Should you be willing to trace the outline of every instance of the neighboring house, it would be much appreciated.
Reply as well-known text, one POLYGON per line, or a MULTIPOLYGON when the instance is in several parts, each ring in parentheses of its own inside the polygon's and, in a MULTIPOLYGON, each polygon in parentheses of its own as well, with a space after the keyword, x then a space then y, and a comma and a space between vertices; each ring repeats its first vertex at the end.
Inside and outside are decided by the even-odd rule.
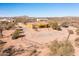
POLYGON ((0 19, 0 21, 6 21, 10 22, 10 20, 4 19, 0 19))
POLYGON ((0 21, 4 21, 11 22, 13 20, 11 19, 12 20, 8 19, 10 20, 6 19, 0 19, 0 21))
POLYGON ((41 19, 43 18, 37 18, 37 21, 47 21, 49 19, 43 19, 45 18, 41 19))
POLYGON ((27 22, 36 22, 38 20, 34 19, 28 19, 27 22))

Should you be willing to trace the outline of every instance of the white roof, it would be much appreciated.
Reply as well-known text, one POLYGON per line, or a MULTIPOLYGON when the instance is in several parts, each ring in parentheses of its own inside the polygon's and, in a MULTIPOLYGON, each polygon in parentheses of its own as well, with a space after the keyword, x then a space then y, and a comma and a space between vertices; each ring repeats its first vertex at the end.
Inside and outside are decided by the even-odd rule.
POLYGON ((44 20, 49 20, 47 19, 37 19, 37 21, 44 20))
POLYGON ((0 19, 0 21, 6 21, 10 22, 10 20, 4 19, 0 19))

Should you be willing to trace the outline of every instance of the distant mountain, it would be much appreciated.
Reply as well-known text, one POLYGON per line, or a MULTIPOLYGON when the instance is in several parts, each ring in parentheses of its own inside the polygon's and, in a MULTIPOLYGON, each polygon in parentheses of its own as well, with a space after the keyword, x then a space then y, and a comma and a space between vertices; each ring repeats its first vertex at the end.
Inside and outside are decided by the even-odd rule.
POLYGON ((0 19, 5 19, 3 18, 8 19, 12 19, 19 18, 30 19, 28 20, 34 19, 38 19, 36 18, 42 19, 55 20, 69 20, 67 21, 72 20, 79 20, 79 17, 74 16, 70 16, 60 17, 31 17, 27 16, 23 15, 25 16, 21 16, 9 17, 0 17, 0 19))

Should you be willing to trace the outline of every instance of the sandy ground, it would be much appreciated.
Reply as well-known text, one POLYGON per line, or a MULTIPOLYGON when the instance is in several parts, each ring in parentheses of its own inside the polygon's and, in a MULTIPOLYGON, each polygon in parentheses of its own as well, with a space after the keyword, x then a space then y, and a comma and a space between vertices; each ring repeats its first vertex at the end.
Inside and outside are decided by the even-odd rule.
MULTIPOLYGON (((74 41, 78 36, 79 38, 78 34, 77 36, 75 32, 76 28, 70 26, 69 28, 62 28, 62 30, 60 31, 50 29, 52 28, 47 29, 47 28, 42 29, 38 29, 38 31, 34 31, 33 29, 29 29, 25 27, 23 27, 24 31, 24 33, 26 36, 22 38, 20 38, 16 40, 12 40, 10 34, 14 32, 14 30, 11 30, 7 31, 7 30, 3 32, 4 36, 4 38, 0 39, 7 42, 5 46, 6 47, 8 47, 12 45, 16 46, 18 49, 20 47, 25 49, 30 46, 35 45, 39 47, 42 47, 37 49, 42 51, 41 52, 39 55, 41 56, 46 55, 49 53, 46 51, 50 51, 46 48, 45 44, 46 44, 54 40, 58 40, 61 41, 67 39, 68 33, 68 29, 75 31, 74 32, 74 34, 71 34, 69 38, 69 39, 73 45, 75 50, 75 54, 76 56, 79 55, 79 48, 75 47, 74 41)), ((26 53, 22 53, 24 54, 20 54, 22 55, 26 55, 26 53)))

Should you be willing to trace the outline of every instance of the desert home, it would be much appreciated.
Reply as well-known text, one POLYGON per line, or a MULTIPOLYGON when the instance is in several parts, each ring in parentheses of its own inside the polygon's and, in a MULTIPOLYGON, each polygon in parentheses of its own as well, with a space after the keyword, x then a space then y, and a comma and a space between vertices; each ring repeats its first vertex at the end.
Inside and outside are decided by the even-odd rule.
MULTIPOLYGON (((63 54, 60 52, 64 50, 63 49, 64 46, 62 46, 63 39, 64 40, 68 38, 68 40, 70 40, 72 44, 76 43, 74 41, 77 36, 78 36, 75 32, 76 28, 72 26, 68 26, 68 27, 66 26, 60 27, 58 23, 54 22, 50 28, 48 28, 48 23, 49 25, 48 19, 45 19, 41 20, 41 17, 40 19, 36 19, 39 21, 29 22, 25 23, 21 22, 16 23, 15 25, 18 25, 13 29, 11 29, 5 30, 1 33, 6 36, 2 38, 4 39, 0 39, 3 40, 5 42, 7 42, 6 46, 5 44, 6 48, 4 48, 5 53, 3 52, 3 55, 5 55, 7 49, 8 48, 11 46, 15 46, 16 47, 11 47, 11 48, 15 49, 13 48, 17 49, 18 46, 20 50, 21 48, 23 49, 19 51, 23 54, 20 54, 18 51, 16 55, 24 55, 22 56, 26 55, 27 56, 32 55, 36 55, 41 56, 42 54, 42 56, 48 55, 50 54, 49 50, 50 51, 52 52, 50 48, 48 46, 49 43, 53 42, 52 44, 57 46, 56 47, 56 50, 59 52, 58 55, 64 55, 68 54, 69 55, 73 55, 74 53, 73 47, 69 44, 71 43, 64 42, 66 43, 69 45, 65 45, 65 46, 65 50, 69 53, 63 54), (38 31, 37 31, 33 29, 35 25, 36 28, 38 28, 38 31), (69 33, 68 30, 71 30, 72 35, 71 33, 69 37, 69 33), (33 50, 34 50, 34 52, 32 51, 34 53, 28 52, 32 50, 33 50), (54 41, 54 40, 55 40, 59 41, 60 42, 58 43, 54 41), (59 28, 61 29, 59 32, 59 28), (58 47, 59 45, 61 46, 59 47, 58 47), (24 52, 21 51, 26 51, 24 52), (61 44, 59 43, 62 43, 62 44, 61 44), (40 54, 39 52, 40 50, 40 54), (10 34, 7 34, 8 33, 10 34), (60 41, 62 41, 62 42, 61 42, 60 41), (68 46, 70 47, 67 47, 68 46), (72 54, 69 54, 70 53, 72 54)), ((78 49, 75 49, 75 55, 79 55, 78 49)), ((10 53, 10 52, 13 52, 11 51, 10 50, 9 54, 12 55, 15 53, 11 54, 10 53)), ((51 45, 52 49, 55 49, 52 47, 55 47, 55 46, 53 46, 51 45)), ((4 21, 8 21, 6 20, 8 19, 4 20, 4 21)), ((67 24, 66 22, 65 25, 67 24)), ((13 28, 13 25, 12 26, 13 28)))
POLYGON ((4 22, 2 21, 10 22, 14 22, 14 19, 9 18, 11 19, 4 18, 2 19, 0 19, 0 21, 4 22))
POLYGON ((4 19, 0 19, 0 21, 5 21, 10 22, 10 20, 4 19))
POLYGON ((33 28, 34 25, 38 27, 42 27, 47 26, 48 22, 47 23, 48 19, 37 19, 39 18, 35 19, 38 21, 34 22, 29 22, 25 25, 29 28, 33 28))
POLYGON ((48 19, 42 18, 37 18, 37 22, 40 21, 48 21, 48 19))

